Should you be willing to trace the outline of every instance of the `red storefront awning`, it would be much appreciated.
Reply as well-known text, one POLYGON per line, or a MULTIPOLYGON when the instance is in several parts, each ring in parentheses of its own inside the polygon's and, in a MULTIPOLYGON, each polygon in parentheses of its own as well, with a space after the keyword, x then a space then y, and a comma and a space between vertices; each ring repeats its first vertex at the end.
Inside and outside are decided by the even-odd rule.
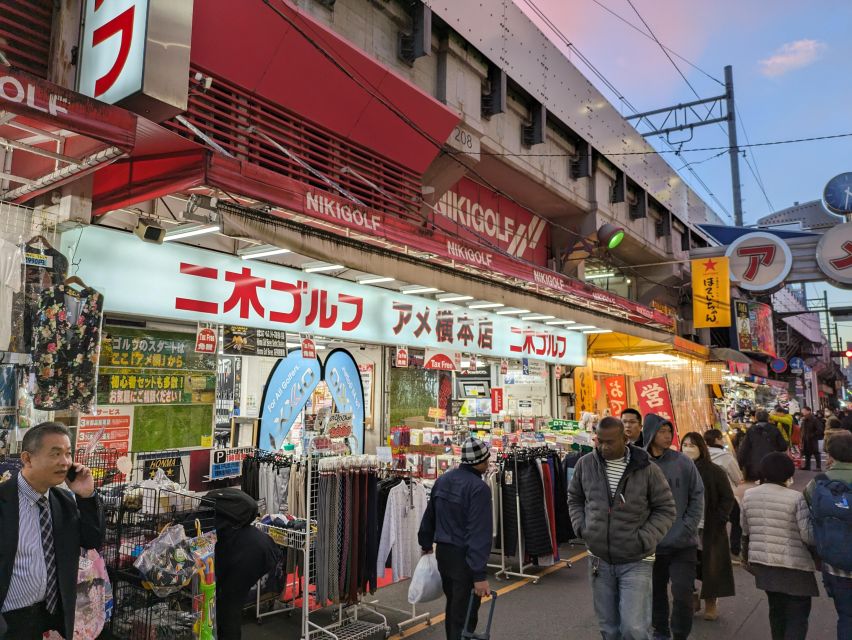
POLYGON ((0 66, 0 145, 13 151, 11 165, 0 177, 9 182, 9 186, 0 196, 6 200, 21 202, 91 172, 124 156, 134 148, 136 138, 137 116, 123 109, 96 101, 19 70, 0 66))
POLYGON ((375 60, 312 17, 283 0, 270 0, 269 6, 261 0, 206 0, 194 5, 191 65, 235 84, 256 95, 322 126, 418 173, 425 171, 460 119, 458 114, 375 60))

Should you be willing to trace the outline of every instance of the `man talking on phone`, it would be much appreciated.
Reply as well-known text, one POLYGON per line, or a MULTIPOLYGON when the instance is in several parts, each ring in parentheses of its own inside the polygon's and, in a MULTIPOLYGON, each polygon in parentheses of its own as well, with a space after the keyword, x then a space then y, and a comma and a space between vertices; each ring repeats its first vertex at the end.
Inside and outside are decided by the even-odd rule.
POLYGON ((30 429, 23 438, 21 458, 23 466, 17 476, 0 485, 0 640, 40 640, 45 632, 53 630, 68 638, 73 637, 78 566, 81 547, 91 549, 102 546, 105 525, 101 502, 95 491, 91 469, 73 461, 69 430, 63 425, 47 421, 30 429), (57 487, 64 482, 70 491, 57 487))

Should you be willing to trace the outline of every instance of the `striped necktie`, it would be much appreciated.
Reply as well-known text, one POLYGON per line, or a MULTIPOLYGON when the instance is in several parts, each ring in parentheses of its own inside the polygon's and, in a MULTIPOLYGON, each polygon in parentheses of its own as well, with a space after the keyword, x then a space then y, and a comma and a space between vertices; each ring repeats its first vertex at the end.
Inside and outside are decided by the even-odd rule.
POLYGON ((46 582, 45 603, 48 612, 52 614, 56 612, 59 597, 54 545, 51 520, 50 510, 47 497, 43 495, 38 501, 40 512, 39 518, 44 554, 46 570, 46 582))

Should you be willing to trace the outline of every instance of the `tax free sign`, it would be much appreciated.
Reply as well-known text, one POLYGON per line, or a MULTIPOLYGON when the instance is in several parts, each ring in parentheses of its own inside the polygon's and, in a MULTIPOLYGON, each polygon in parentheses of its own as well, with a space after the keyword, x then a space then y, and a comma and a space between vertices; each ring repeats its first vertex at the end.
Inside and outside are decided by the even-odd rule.
POLYGON ((502 358, 530 358, 561 365, 583 365, 586 357, 586 342, 583 334, 374 287, 257 261, 247 262, 237 257, 171 243, 156 245, 143 242, 134 235, 92 226, 63 233, 61 250, 79 265, 76 275, 103 294, 106 312, 198 322, 216 322, 383 344, 458 351, 502 358))

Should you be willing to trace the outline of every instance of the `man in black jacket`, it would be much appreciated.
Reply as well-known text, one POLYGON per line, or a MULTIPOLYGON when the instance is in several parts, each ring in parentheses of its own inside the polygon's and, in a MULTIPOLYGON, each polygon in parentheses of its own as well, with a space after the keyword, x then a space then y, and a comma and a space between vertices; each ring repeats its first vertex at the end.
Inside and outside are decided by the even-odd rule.
POLYGON ((436 543, 436 557, 446 599, 445 626, 447 640, 459 640, 463 631, 471 592, 475 592, 474 605, 467 630, 472 631, 476 629, 480 599, 491 592, 486 576, 486 567, 492 544, 492 510, 491 492, 481 477, 487 469, 490 452, 487 444, 477 438, 469 438, 463 443, 460 466, 442 475, 435 483, 417 536, 424 554, 432 553, 433 543, 436 543))
POLYGON ((659 467, 651 462, 647 452, 628 443, 622 422, 618 418, 606 417, 596 428, 598 447, 593 453, 583 456, 577 463, 568 491, 569 510, 574 530, 586 543, 590 552, 591 578, 594 605, 602 637, 606 640, 647 640, 651 623, 653 554, 656 547, 671 527, 675 518, 675 504, 668 482, 659 467))
POLYGON ((760 477, 759 470, 762 459, 769 453, 786 451, 787 445, 780 431, 774 425, 769 422, 769 413, 765 410, 758 410, 755 416, 756 422, 747 430, 745 438, 737 452, 737 459, 747 481, 757 481, 760 477))
POLYGON ((73 635, 80 547, 91 549, 101 547, 105 527, 101 503, 95 491, 93 476, 87 467, 74 462, 67 427, 57 423, 43 423, 27 431, 22 443, 22 469, 17 476, 0 486, 0 638, 7 640, 40 640, 45 632, 55 630, 68 639, 73 635), (71 467, 77 473, 72 481, 68 476, 71 467), (58 488, 64 481, 71 492, 58 488))
POLYGON ((802 453, 804 460, 803 470, 811 470, 811 457, 815 458, 817 471, 821 471, 821 455, 819 449, 819 442, 822 432, 822 427, 820 421, 814 416, 810 407, 804 406, 802 409, 802 418, 800 422, 801 429, 802 449, 802 453))

